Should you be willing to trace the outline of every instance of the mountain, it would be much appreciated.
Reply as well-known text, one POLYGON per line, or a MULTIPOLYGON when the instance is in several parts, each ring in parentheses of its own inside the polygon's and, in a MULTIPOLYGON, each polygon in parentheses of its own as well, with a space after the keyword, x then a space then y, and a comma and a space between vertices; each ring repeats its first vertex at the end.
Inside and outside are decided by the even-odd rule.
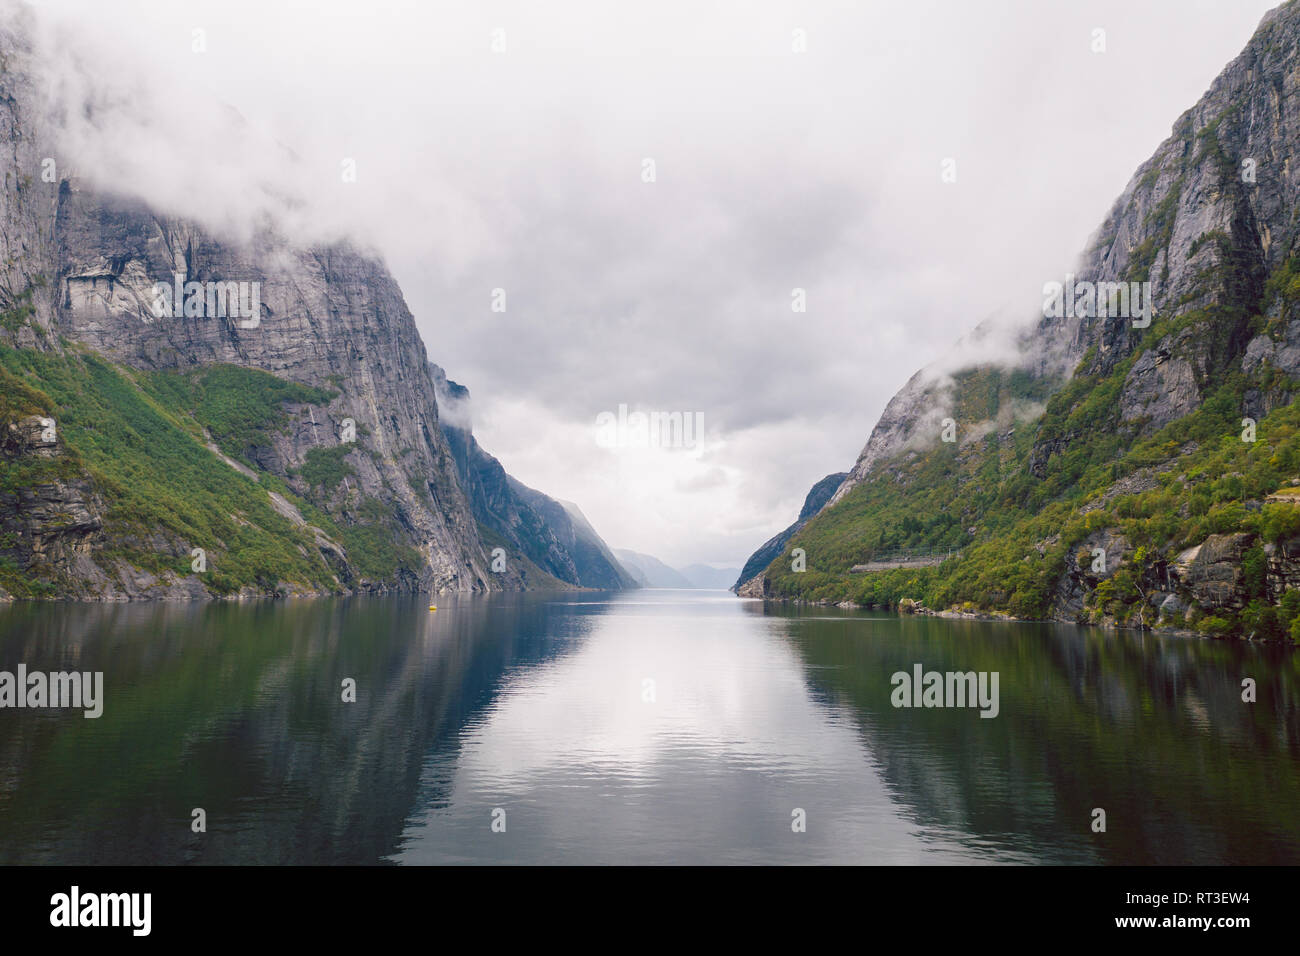
POLYGON ((739 571, 734 568, 728 568, 720 569, 701 564, 692 564, 679 569, 679 573, 687 579, 690 587, 698 589, 709 589, 726 590, 730 589, 739 571))
POLYGON ((625 549, 614 549, 614 554, 629 573, 641 587, 654 588, 672 588, 689 589, 695 587, 682 573, 668 566, 652 556, 625 549))
POLYGON ((530 488, 508 475, 498 460, 482 449, 472 434, 469 390, 448 378, 442 368, 429 365, 442 415, 441 426, 456 465, 459 483, 486 540, 521 556, 533 567, 562 582, 578 586, 614 590, 635 587, 635 582, 575 505, 559 502, 530 488))
POLYGON ((795 522, 766 542, 748 559, 730 589, 737 591, 754 578, 783 553, 786 545, 799 529, 828 502, 847 476, 844 472, 828 475, 816 483, 809 492, 795 522))
MULTIPOLYGON (((1300 176, 1300 7, 1292 1, 1267 14, 1249 43, 1132 178, 1092 239, 1061 296, 1046 286, 1044 309, 1005 364, 923 369, 890 401, 851 471, 828 501, 739 592, 751 596, 894 606, 917 601, 926 610, 1125 625, 1194 628, 1205 634, 1300 639, 1300 414, 1292 400, 1300 383, 1300 176), (951 549, 958 555, 941 563, 901 560, 898 550, 951 549), (858 575, 852 569, 875 558, 899 566, 858 575), (792 548, 806 550, 806 571, 792 568, 792 548)), ((981 326, 971 338, 996 334, 981 326)))
POLYGON ((734 568, 718 569, 702 564, 692 564, 680 569, 674 569, 650 555, 624 549, 615 549, 614 553, 627 571, 641 587, 691 589, 728 589, 737 572, 734 568))
POLYGON ((45 107, 41 66, 33 57, 27 13, 11 5, 0 16, 0 136, 4 142, 5 185, 0 199, 0 599, 58 597, 102 600, 206 598, 211 596, 440 590, 475 592, 559 584, 521 558, 498 573, 458 475, 456 459, 442 428, 428 356, 400 290, 381 260, 344 242, 302 246, 264 222, 249 238, 235 241, 150 205, 147 198, 97 190, 66 171, 77 166, 61 149, 45 107))
POLYGON ((610 589, 633 588, 640 586, 601 538, 577 505, 571 502, 553 499, 517 483, 519 493, 556 528, 568 528, 561 538, 573 554, 580 573, 589 586, 610 589))

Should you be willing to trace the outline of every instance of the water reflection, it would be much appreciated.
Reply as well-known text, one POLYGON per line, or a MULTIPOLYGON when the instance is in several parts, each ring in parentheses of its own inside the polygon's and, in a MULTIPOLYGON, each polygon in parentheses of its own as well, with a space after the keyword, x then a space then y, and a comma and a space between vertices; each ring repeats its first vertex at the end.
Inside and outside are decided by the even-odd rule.
MULTIPOLYGON (((997 856, 1016 851, 1050 862, 1159 863, 1292 863, 1300 861, 1300 824, 1292 810, 1300 800, 1300 656, 1288 649, 1050 625, 1008 625, 908 617, 863 621, 860 615, 824 615, 783 615, 815 686, 853 711, 892 791, 919 824, 969 836, 997 856), (1000 671, 1001 712, 995 720, 979 720, 975 711, 895 709, 890 705, 888 675, 917 662, 937 671, 1000 671), (1107 833, 1091 833, 1092 809, 1106 810, 1107 833), (1256 680, 1257 702, 1242 701, 1242 678, 1256 680)), ((745 606, 762 617, 760 605, 745 606)))
POLYGON ((956 849, 933 834, 927 841, 898 813, 865 751, 850 714, 811 697, 799 661, 781 628, 751 619, 730 596, 694 600, 677 592, 649 592, 612 602, 574 652, 513 676, 496 700, 428 762, 419 803, 426 807, 408 827, 397 859, 403 862, 542 862, 578 859, 589 862, 918 862, 929 854, 957 860, 956 849), (505 832, 492 832, 491 813, 504 810, 505 832), (796 810, 807 819, 804 833, 792 829, 796 810))
POLYGON ((434 614, 418 599, 358 599, 234 605, 19 606, 0 609, 0 668, 103 670, 106 702, 98 721, 74 712, 0 710, 0 862, 84 863, 801 862, 1300 862, 1298 656, 1288 650, 1047 626, 1011 626, 833 611, 779 610, 719 593, 650 591, 616 595, 515 595, 441 600, 434 614), (982 721, 975 710, 900 710, 890 706, 890 674, 919 662, 928 669, 1000 672, 1000 716, 982 721), (1094 806, 1107 809, 1108 833, 1088 829, 1094 806), (1257 680, 1258 703, 1241 702, 1241 678, 1257 680), (208 833, 189 830, 194 807, 206 809, 208 833), (356 679, 357 702, 342 702, 341 683, 356 679), (806 832, 791 831, 796 807, 806 814, 806 832), (505 832, 493 832, 493 810, 504 811, 505 832))

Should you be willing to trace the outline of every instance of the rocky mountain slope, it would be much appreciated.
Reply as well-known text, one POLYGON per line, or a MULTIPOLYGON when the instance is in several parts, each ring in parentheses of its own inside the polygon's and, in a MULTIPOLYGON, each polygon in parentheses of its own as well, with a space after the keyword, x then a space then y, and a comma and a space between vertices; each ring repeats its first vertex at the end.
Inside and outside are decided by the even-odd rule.
POLYGON ((1291 403, 1300 378, 1300 281, 1297 150, 1300 145, 1300 7, 1293 0, 1266 15, 1250 42, 1133 176, 1072 273, 1080 297, 1092 288, 1094 309, 1050 309, 1020 340, 1019 359, 1005 366, 973 366, 946 376, 923 370, 890 402, 852 470, 825 506, 738 590, 745 595, 882 604, 917 601, 927 606, 1070 620, 1197 628, 1208 633, 1284 637, 1300 611, 1294 586, 1300 566, 1300 498, 1290 493, 1300 475, 1300 419, 1291 403), (937 568, 854 575, 848 569, 886 549, 933 546, 961 548, 961 556, 937 568), (793 571, 788 549, 805 547, 808 571, 793 571))
POLYGON ((575 505, 559 502, 509 476, 499 461, 481 448, 473 435, 469 412, 470 400, 469 390, 448 378, 441 367, 430 365, 439 405, 444 414, 440 423, 456 465, 457 476, 474 516, 484 530, 484 540, 503 545, 558 581, 591 588, 616 590, 638 586, 575 505))
POLYGON ((774 560, 784 552, 787 543, 804 524, 824 507, 847 477, 847 473, 842 472, 829 475, 817 482, 808 493, 795 522, 762 545, 746 562, 732 589, 737 590, 753 579, 774 560))
POLYGON ((146 197, 116 195, 66 174, 76 161, 63 153, 44 108, 25 12, 7 5, 0 17, 0 134, 5 182, 0 197, 0 597, 73 597, 104 600, 395 590, 478 591, 559 584, 520 556, 495 570, 442 427, 427 353, 399 288, 380 260, 344 243, 299 247, 266 223, 247 241, 235 241, 150 206, 146 197))

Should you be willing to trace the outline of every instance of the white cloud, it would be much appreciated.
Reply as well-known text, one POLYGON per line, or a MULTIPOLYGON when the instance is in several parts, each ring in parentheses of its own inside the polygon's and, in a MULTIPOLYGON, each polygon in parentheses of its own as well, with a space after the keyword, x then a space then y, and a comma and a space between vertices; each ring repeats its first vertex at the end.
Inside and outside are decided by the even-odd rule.
POLYGON ((916 369, 934 361, 986 314, 1035 315, 1043 282, 1066 272, 1125 181, 1248 38, 1270 2, 1093 2, 1084 7, 1028 2, 862 4, 811 2, 604 4, 328 2, 311 3, 50 0, 36 5, 78 35, 89 84, 62 58, 59 75, 106 100, 99 125, 72 124, 77 144, 94 154, 92 173, 199 216, 238 223, 286 194, 301 197, 290 228, 326 236, 345 229, 381 250, 402 285, 433 359, 473 391, 480 442, 524 482, 580 505, 608 541, 677 562, 735 563, 791 520, 813 480, 850 466, 885 403, 916 369), (617 460, 585 438, 596 413, 623 404, 702 412, 722 443, 702 459, 669 451, 617 460), (249 124, 242 132, 210 106, 229 102, 249 124), (790 312, 791 288, 807 289, 808 313, 790 312), (507 313, 488 311, 494 287, 508 289, 507 313), (789 52, 793 28, 807 29, 808 53, 789 52), (1107 53, 1089 52, 1093 27, 1107 29, 1107 53), (342 159, 356 159, 357 183, 340 183, 342 159), (942 158, 957 160, 957 182, 940 182, 942 158), (507 53, 490 52, 492 29, 506 30, 507 53), (656 159, 657 182, 641 182, 642 158, 656 159), (205 29, 207 52, 192 52, 192 29, 205 29))

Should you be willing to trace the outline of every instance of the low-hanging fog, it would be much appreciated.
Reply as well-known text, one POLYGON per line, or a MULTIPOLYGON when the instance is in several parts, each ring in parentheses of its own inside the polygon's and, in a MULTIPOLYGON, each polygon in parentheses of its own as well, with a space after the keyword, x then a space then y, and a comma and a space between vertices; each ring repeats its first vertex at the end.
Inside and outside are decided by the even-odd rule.
POLYGON ((1134 170, 1249 38, 1270 0, 1107 2, 1078 6, 1035 2, 655 2, 209 2, 46 0, 36 7, 52 102, 63 106, 65 157, 80 175, 237 234, 268 213, 305 240, 350 235, 381 253, 403 288, 432 360, 472 391, 476 436, 521 481, 580 506, 607 541, 680 565, 696 561, 738 566, 758 544, 790 522, 814 480, 850 467, 885 403, 905 381, 988 315, 1035 316, 1044 281, 1061 278, 1134 170), (611 448, 596 439, 596 417, 620 408, 703 414, 705 438, 690 449, 611 448), (806 290, 806 313, 792 312, 792 289, 806 290), (954 160, 955 182, 940 177, 943 160, 954 160), (494 290, 504 290, 505 311, 493 311, 494 290))

